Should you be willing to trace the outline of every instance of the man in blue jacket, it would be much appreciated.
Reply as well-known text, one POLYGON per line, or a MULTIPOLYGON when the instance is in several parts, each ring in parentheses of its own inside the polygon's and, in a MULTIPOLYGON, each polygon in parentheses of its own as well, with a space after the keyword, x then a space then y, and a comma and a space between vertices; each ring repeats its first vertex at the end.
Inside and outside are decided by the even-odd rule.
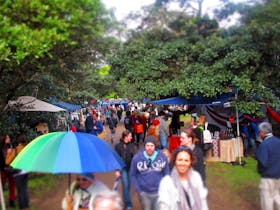
POLYGON ((169 174, 169 167, 168 160, 164 153, 160 151, 156 150, 156 141, 154 137, 148 136, 145 141, 145 149, 141 150, 133 157, 130 169, 130 174, 132 183, 135 189, 139 196, 142 207, 143 210, 157 210, 157 205, 156 207, 158 196, 158 192, 159 184, 161 180, 165 175, 169 174))
POLYGON ((272 128, 271 124, 267 122, 262 122, 259 126, 260 135, 263 140, 259 148, 257 156, 258 160, 258 170, 261 175, 260 187, 260 191, 261 209, 264 210, 270 210, 274 209, 275 204, 276 209, 280 209, 280 139, 272 135, 272 128))

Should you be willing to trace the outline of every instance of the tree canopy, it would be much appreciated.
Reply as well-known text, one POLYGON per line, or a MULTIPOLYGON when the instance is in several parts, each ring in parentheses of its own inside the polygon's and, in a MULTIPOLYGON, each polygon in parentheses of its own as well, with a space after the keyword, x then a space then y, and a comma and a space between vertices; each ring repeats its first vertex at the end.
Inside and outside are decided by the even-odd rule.
POLYGON ((25 94, 30 95, 35 88, 39 88, 39 94, 42 98, 53 96, 64 99, 76 94, 76 90, 82 90, 91 86, 86 96, 97 94, 94 90, 94 85, 88 85, 86 88, 82 82, 91 76, 88 75, 98 74, 99 65, 104 61, 104 57, 109 50, 109 46, 113 46, 113 38, 103 36, 112 26, 112 22, 108 14, 100 0, 73 0, 69 1, 61 0, 14 0, 9 0, 1 2, 0 9, 0 76, 1 78, 0 83, 1 105, 5 104, 8 100, 16 96, 25 94))
POLYGON ((65 101, 71 97, 101 97, 112 94, 135 99, 149 98, 154 99, 176 95, 181 95, 187 97, 194 95, 214 96, 229 91, 232 87, 238 90, 238 104, 244 112, 258 115, 260 108, 256 102, 257 98, 272 104, 275 100, 274 93, 279 94, 279 29, 279 1, 269 0, 256 4, 235 4, 230 1, 223 1, 225 6, 215 11, 215 19, 202 14, 203 0, 156 0, 153 6, 147 7, 139 27, 129 31, 129 38, 123 42, 117 35, 120 29, 124 29, 122 25, 117 23, 99 0, 74 0, 70 1, 60 0, 14 0, 2 1, 0 8, 0 82, 1 106, 3 107, 9 99, 21 95, 30 95, 34 89, 39 89, 39 98, 54 97, 65 101), (241 15, 240 24, 229 28, 221 28, 218 22, 237 12, 241 15), (176 11, 170 11, 167 4, 171 2, 180 2, 183 9, 176 11))
POLYGON ((270 1, 265 4, 258 4, 247 8, 247 12, 243 14, 242 25, 225 29, 219 28, 217 23, 206 16, 202 17, 192 16, 185 14, 165 11, 166 17, 163 25, 160 10, 156 13, 152 13, 153 18, 148 17, 150 28, 134 32, 129 40, 121 46, 111 59, 112 71, 117 79, 119 88, 127 97, 140 99, 147 96, 152 99, 180 94, 186 97, 199 94, 212 97, 225 92, 234 87, 238 89, 238 106, 246 113, 260 116, 260 105, 257 99, 270 103, 275 102, 275 91, 278 87, 279 75, 277 68, 279 60, 279 1, 270 1), (157 27, 160 22, 162 27, 157 27))

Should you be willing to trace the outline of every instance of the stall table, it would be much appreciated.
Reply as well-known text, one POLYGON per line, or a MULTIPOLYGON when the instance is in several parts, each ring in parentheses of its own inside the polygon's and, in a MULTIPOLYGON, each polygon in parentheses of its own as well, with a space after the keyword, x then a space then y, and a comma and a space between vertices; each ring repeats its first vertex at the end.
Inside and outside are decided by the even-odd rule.
POLYGON ((223 140, 218 140, 218 145, 217 143, 215 148, 214 143, 213 146, 214 146, 208 154, 207 157, 207 161, 211 161, 230 162, 235 162, 238 157, 243 157, 243 146, 242 139, 232 138, 233 139, 223 140), (216 147, 218 146, 218 150, 216 147), (215 151, 219 150, 218 151, 218 152, 215 151))

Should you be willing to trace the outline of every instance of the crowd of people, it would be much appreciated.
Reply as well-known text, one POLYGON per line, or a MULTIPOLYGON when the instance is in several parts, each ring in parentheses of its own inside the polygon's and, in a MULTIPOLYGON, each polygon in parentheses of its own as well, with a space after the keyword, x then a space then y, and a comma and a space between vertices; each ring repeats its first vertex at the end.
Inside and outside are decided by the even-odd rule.
MULTIPOLYGON (((180 114, 185 114, 187 110, 172 110, 176 114, 168 127, 167 119, 168 113, 164 110, 146 110, 142 113, 138 110, 125 110, 121 107, 103 109, 103 113, 98 110, 88 110, 83 121, 74 119, 71 127, 73 132, 80 131, 99 136, 105 131, 104 126, 108 125, 110 131, 109 140, 116 151, 125 163, 125 167, 115 172, 116 179, 120 179, 122 184, 122 196, 116 191, 110 189, 103 183, 97 180, 94 173, 77 174, 76 179, 66 191, 65 196, 62 200, 62 209, 71 209, 75 210, 84 209, 93 209, 97 210, 110 209, 117 210, 124 209, 128 210, 134 207, 130 189, 133 187, 139 198, 143 210, 189 210, 208 210, 207 197, 208 193, 205 158, 204 131, 208 124, 205 116, 201 116, 198 122, 194 119, 189 126, 181 127, 180 114), (180 136, 180 144, 170 154, 168 138, 174 134, 180 136), (116 130, 121 121, 124 125, 120 140, 116 139, 116 130)), ((280 210, 280 139, 272 135, 272 125, 266 121, 252 126, 248 121, 243 121, 241 125, 241 134, 243 138, 245 155, 249 155, 249 148, 252 148, 254 156, 258 161, 258 170, 261 175, 260 196, 262 210, 273 209, 273 204, 280 210), (256 137, 262 138, 261 143, 257 143, 256 137)), ((29 200, 27 187, 28 173, 24 171, 9 172, 8 156, 11 152, 10 148, 15 147, 18 153, 25 146, 27 141, 26 136, 22 135, 18 137, 18 147, 11 145, 10 135, 4 135, 1 141, 1 177, 3 186, 9 179, 9 199, 11 207, 15 206, 17 188, 19 209, 29 209, 29 200)))

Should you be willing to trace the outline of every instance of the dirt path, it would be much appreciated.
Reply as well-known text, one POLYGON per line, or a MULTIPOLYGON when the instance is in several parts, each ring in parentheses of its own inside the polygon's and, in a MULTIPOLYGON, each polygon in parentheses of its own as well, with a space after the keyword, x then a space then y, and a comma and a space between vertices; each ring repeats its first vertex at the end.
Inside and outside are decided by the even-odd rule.
MULTIPOLYGON (((231 191, 231 189, 227 187, 225 183, 219 184, 219 186, 216 185, 217 181, 224 182, 218 176, 216 177, 207 177, 209 193, 208 199, 209 209, 214 210, 246 210, 259 209, 259 207, 254 204, 250 203, 241 196, 231 191)), ((38 197, 31 197, 31 202, 32 210, 40 210, 61 209, 61 201, 64 195, 65 191, 67 187, 68 180, 66 175, 65 175, 58 186, 46 195, 42 195, 38 197)), ((112 188, 114 183, 114 179, 115 177, 113 172, 109 172, 107 173, 97 173, 96 176, 99 180, 103 181, 108 187, 112 188)), ((114 145, 119 141, 121 134, 124 129, 123 123, 120 123, 117 129, 115 138, 114 145)), ((139 201, 136 194, 132 189, 132 195, 134 207, 135 210, 139 210, 141 209, 139 201)), ((110 139, 110 132, 106 126, 106 133, 107 139, 110 139)), ((119 191, 121 194, 121 185, 119 191)), ((211 163, 207 166, 210 167, 211 163)))

